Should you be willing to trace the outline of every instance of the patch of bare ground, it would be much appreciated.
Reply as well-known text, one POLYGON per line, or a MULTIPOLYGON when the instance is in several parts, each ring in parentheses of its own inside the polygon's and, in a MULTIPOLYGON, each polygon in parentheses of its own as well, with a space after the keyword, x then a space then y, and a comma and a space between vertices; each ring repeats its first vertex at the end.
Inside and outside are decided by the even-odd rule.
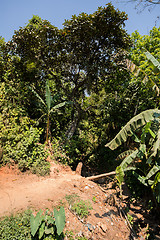
MULTIPOLYGON (((49 209, 52 211, 54 207, 58 207, 59 205, 63 205, 65 209, 66 221, 65 231, 69 232, 73 232, 74 236, 84 236, 88 239, 99 240, 104 239, 108 240, 139 239, 134 234, 128 224, 125 217, 124 217, 119 205, 117 205, 117 200, 115 197, 115 189, 103 189, 97 184, 79 175, 68 167, 67 167, 51 162, 51 171, 50 176, 41 177, 28 173, 22 173, 17 170, 17 168, 12 166, 11 168, 5 167, 0 168, 0 216, 6 215, 30 208, 34 211, 40 209, 49 209), (83 200, 88 200, 91 202, 93 210, 89 210, 89 216, 85 219, 81 219, 72 212, 68 203, 66 200, 66 195, 74 195, 76 194, 83 200)), ((66 235, 65 239, 69 239, 69 234, 68 237, 66 235)))

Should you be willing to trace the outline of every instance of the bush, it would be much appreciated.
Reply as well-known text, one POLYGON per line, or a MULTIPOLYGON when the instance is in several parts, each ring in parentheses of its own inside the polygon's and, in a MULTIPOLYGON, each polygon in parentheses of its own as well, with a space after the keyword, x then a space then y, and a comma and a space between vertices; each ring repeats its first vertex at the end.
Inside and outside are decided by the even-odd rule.
POLYGON ((24 115, 23 110, 18 108, 4 108, 1 113, 0 118, 0 134, 1 146, 3 149, 3 156, 1 160, 1 164, 7 164, 5 163, 14 164, 12 163, 18 164, 19 169, 22 171, 30 170, 34 173, 44 175, 49 173, 50 164, 46 160, 48 154, 44 149, 44 145, 39 145, 41 133, 42 135, 43 130, 33 126, 36 123, 28 117, 24 115))

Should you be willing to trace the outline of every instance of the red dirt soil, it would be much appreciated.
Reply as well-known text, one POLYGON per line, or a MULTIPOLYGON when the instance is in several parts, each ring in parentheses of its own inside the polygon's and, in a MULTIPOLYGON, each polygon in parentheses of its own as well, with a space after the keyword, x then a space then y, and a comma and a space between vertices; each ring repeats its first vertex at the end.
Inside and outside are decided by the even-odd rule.
MULTIPOLYGON (((103 239, 110 240, 130 239, 130 231, 126 224, 125 219, 119 216, 117 208, 106 203, 105 202, 106 197, 109 193, 110 189, 108 192, 104 192, 96 183, 90 181, 85 178, 78 175, 68 167, 66 167, 53 163, 52 162, 50 176, 44 177, 39 177, 35 175, 27 173, 21 173, 14 167, 9 168, 7 167, 0 168, 0 216, 9 215, 16 212, 30 208, 34 211, 40 209, 48 209, 53 210, 53 208, 63 203, 65 209, 66 221, 65 231, 72 231, 75 236, 84 236, 88 239, 99 240, 103 239), (76 194, 80 196, 80 199, 89 200, 92 204, 93 209, 90 210, 90 214, 86 219, 80 220, 69 208, 69 206, 65 198, 66 195, 71 195, 76 194)), ((67 236, 65 239, 69 239, 67 236)))

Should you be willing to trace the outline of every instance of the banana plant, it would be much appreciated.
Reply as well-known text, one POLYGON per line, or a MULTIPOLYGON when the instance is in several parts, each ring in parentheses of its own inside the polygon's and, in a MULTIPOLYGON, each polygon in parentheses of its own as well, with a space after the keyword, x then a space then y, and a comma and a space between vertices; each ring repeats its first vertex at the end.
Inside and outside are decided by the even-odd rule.
MULTIPOLYGON (((122 143, 126 142, 129 136, 134 136, 134 141, 138 144, 138 148, 131 150, 126 151, 120 154, 118 158, 124 158, 120 165, 116 170, 116 177, 121 185, 123 178, 123 174, 127 171, 132 170, 133 175, 143 184, 148 187, 150 187, 153 192, 158 203, 160 203, 160 159, 159 155, 160 143, 160 110, 156 109, 151 109, 143 112, 132 118, 121 130, 115 137, 115 138, 104 146, 108 147, 113 150, 120 146, 122 143), (138 164, 136 164, 136 161, 143 162, 144 167, 140 169, 138 164), (136 131, 142 129, 141 133, 141 137, 136 136, 136 131), (119 181, 119 176, 121 177, 119 181)), ((127 64, 129 70, 137 77, 140 71, 143 71, 144 77, 143 82, 150 81, 157 92, 157 96, 159 96, 160 89, 156 84, 151 78, 147 76, 145 72, 128 59, 127 64)), ((152 54, 145 50, 145 54, 149 62, 153 63, 152 67, 154 73, 155 71, 159 78, 160 76, 160 64, 158 60, 154 58, 152 54)))
POLYGON ((143 111, 143 112, 137 115, 130 120, 121 130, 115 137, 114 139, 105 145, 105 146, 110 148, 112 150, 116 149, 118 147, 123 143, 126 142, 128 137, 132 135, 133 135, 134 131, 135 131, 141 127, 143 127, 147 122, 152 121, 154 120, 156 116, 159 116, 160 112, 160 110, 156 109, 151 109, 149 110, 143 111))
POLYGON ((133 175, 144 185, 151 188, 153 192, 158 203, 160 203, 160 160, 159 156, 160 142, 160 110, 156 109, 152 109, 143 112, 131 119, 122 129, 115 137, 112 141, 105 145, 113 150, 119 146, 126 141, 129 136, 133 136, 135 141, 139 146, 133 150, 127 151, 121 154, 120 154, 119 158, 124 158, 119 167, 121 170, 121 175, 123 175, 122 172, 130 171, 132 170, 133 175), (139 138, 136 134, 136 130, 140 130, 141 127, 141 135, 139 138))
POLYGON ((57 96, 55 94, 54 98, 51 94, 51 92, 49 87, 49 83, 50 82, 46 81, 45 94, 45 99, 44 101, 41 97, 33 88, 29 87, 30 89, 37 98, 38 99, 41 106, 41 110, 43 113, 39 120, 44 117, 46 117, 46 143, 48 144, 49 135, 50 129, 50 118, 52 113, 56 111, 60 108, 64 106, 66 103, 66 101, 62 102, 58 104, 55 103, 56 101, 57 96))

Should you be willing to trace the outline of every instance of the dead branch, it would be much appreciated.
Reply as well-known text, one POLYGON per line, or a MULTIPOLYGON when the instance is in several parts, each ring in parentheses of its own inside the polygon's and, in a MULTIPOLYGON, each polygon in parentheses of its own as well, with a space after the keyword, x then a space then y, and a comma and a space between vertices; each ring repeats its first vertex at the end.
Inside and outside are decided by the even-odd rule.
POLYGON ((103 178, 111 175, 115 175, 117 173, 114 171, 111 172, 102 174, 94 176, 87 177, 86 179, 91 180, 95 180, 103 178))

